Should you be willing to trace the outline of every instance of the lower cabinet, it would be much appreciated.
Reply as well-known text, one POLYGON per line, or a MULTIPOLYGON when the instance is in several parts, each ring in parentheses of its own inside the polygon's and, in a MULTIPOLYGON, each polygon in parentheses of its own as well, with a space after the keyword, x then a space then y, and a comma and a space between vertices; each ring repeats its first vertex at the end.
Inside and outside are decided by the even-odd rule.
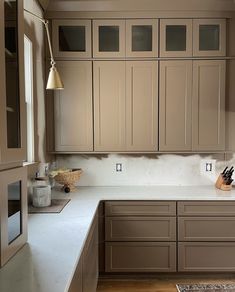
POLYGON ((176 271, 176 243, 162 242, 107 242, 105 246, 105 271, 108 272, 172 272, 176 271))
POLYGON ((68 292, 96 292, 97 285, 98 281, 98 274, 99 270, 98 263, 98 216, 95 217, 84 247, 79 263, 78 263, 73 277, 68 292))
POLYGON ((181 272, 200 272, 204 271, 209 272, 214 272, 233 271, 234 273, 235 267, 235 243, 233 242, 180 242, 178 246, 178 271, 181 272))
POLYGON ((120 202, 111 201, 105 203, 105 272, 109 273, 118 272, 135 272, 139 273, 152 272, 176 272, 176 203, 164 201, 118 201, 120 202))

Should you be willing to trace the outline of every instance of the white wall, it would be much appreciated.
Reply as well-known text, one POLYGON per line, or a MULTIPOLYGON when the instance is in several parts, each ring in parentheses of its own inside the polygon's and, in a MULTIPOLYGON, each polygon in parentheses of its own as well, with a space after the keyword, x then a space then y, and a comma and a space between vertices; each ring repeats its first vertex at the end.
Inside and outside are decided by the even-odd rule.
POLYGON ((66 156, 58 156, 57 161, 57 167, 82 168, 84 172, 78 185, 83 186, 104 186, 139 185, 176 185, 180 186, 197 185, 213 185, 219 172, 223 169, 226 164, 230 164, 235 162, 234 158, 228 162, 224 162, 224 155, 217 155, 212 158, 217 159, 215 173, 207 176, 200 174, 201 160, 204 159, 211 159, 211 156, 202 157, 198 155, 183 156, 179 155, 140 156, 140 157, 117 155, 110 155, 106 157, 98 156, 97 157, 91 156, 85 157, 73 155, 66 156), (122 173, 117 173, 115 170, 116 163, 122 163, 124 168, 122 173))

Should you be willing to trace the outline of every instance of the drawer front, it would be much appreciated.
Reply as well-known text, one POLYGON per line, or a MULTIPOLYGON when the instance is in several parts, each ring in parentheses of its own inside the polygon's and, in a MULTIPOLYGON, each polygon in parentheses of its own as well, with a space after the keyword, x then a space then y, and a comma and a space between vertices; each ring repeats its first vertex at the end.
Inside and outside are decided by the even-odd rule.
POLYGON ((105 237, 106 241, 176 241, 176 217, 105 217, 105 237))
POLYGON ((178 230, 179 234, 178 235, 179 241, 235 241, 235 217, 178 217, 178 230))
POLYGON ((176 243, 169 243, 161 242, 163 243, 143 242, 128 242, 120 243, 116 242, 114 243, 106 243, 105 250, 105 271, 108 272, 172 272, 176 271, 176 243))
POLYGON ((204 242, 200 243, 195 242, 189 243, 182 243, 182 242, 178 244, 178 253, 179 251, 178 258, 178 271, 182 272, 185 271, 198 271, 196 272, 206 271, 210 272, 211 271, 219 272, 228 271, 235 271, 235 243, 208 243, 204 242))
POLYGON ((172 216, 176 215, 176 202, 167 202, 145 201, 118 201, 116 202, 106 202, 105 205, 105 215, 108 216, 118 216, 122 215, 137 216, 163 216, 172 215, 172 216))
POLYGON ((189 216, 218 216, 231 216, 235 215, 235 202, 226 202, 222 201, 214 202, 207 202, 209 201, 203 202, 204 201, 196 202, 197 201, 192 202, 188 201, 190 202, 179 202, 178 205, 178 215, 189 216))

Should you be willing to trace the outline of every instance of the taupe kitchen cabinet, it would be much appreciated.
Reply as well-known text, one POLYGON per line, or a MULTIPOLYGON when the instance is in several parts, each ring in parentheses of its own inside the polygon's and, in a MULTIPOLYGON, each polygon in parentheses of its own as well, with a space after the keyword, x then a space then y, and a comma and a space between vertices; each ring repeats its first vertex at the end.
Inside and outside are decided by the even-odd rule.
POLYGON ((94 149, 97 151, 157 151, 158 139, 157 131, 158 127, 158 61, 94 61, 94 86, 95 140, 95 145, 94 149))
POLYGON ((105 272, 158 272, 171 272, 176 271, 176 202, 119 201, 117 202, 112 201, 110 202, 105 202, 105 272))
POLYGON ((96 215, 89 233, 87 238, 82 257, 83 257, 83 288, 82 292, 96 292, 97 285, 98 281, 99 270, 98 259, 98 218, 97 213, 96 215))
POLYGON ((91 226, 82 252, 76 268, 68 290, 70 292, 96 292, 97 285, 98 281, 98 273, 99 269, 98 264, 98 218, 97 214, 96 214, 91 226))
POLYGON ((91 58, 91 20, 75 20, 62 19, 58 20, 53 20, 52 23, 53 48, 54 57, 60 58, 64 58, 68 57, 75 58, 91 58))
POLYGON ((235 237, 235 233, 233 232, 235 224, 235 207, 234 202, 195 202, 178 202, 178 238, 179 242, 178 247, 178 269, 180 272, 185 271, 209 271, 215 271, 219 272, 226 271, 233 271, 235 267, 235 259, 234 254, 235 246, 234 241, 235 237))
POLYGON ((15 169, 5 170, 0 172, 0 236, 1 240, 0 251, 0 266, 2 267, 27 241, 27 218, 28 214, 27 209, 27 172, 25 167, 13 168, 15 169))
POLYGON ((130 19, 126 21, 126 57, 158 57, 158 19, 130 19))
POLYGON ((192 23, 192 19, 161 19, 160 22, 160 57, 192 57, 192 40, 193 36, 192 23))
POLYGON ((92 93, 92 61, 57 61, 57 66, 65 87, 63 91, 56 91, 54 95, 55 119, 55 151, 93 151, 93 116, 92 93))
POLYGON ((192 73, 193 61, 188 60, 176 61, 160 61, 160 78, 159 101, 159 151, 190 151, 192 148, 192 78, 192 73))
POLYGON ((21 0, 10 2, 8 1, 1 1, 0 8, 0 51, 6 53, 0 54, 0 64, 1 68, 0 79, 0 83, 2 95, 0 101, 0 117, 1 121, 0 136, 0 164, 5 164, 14 162, 19 164, 26 159, 26 127, 25 108, 26 106, 24 92, 24 74, 23 45, 23 1, 21 0))
POLYGON ((193 151, 202 151, 225 150, 225 78, 226 60, 204 60, 202 61, 193 61, 193 98, 192 105, 193 109, 192 116, 193 151))
POLYGON ((111 58, 125 57, 125 20, 115 20, 117 19, 111 20, 106 19, 104 20, 93 20, 93 57, 102 58, 104 57, 111 58))
POLYGON ((209 56, 226 56, 226 19, 193 19, 193 56, 199 57, 202 56, 206 57, 209 56))
POLYGON ((160 100, 159 151, 223 151, 225 148, 225 69, 226 61, 222 60, 202 60, 198 61, 183 60, 179 61, 160 61, 160 100))
POLYGON ((125 61, 94 61, 93 67, 94 69, 94 141, 94 151, 124 151, 126 148, 126 119, 125 112, 126 108, 125 85, 126 82, 125 77, 125 61))

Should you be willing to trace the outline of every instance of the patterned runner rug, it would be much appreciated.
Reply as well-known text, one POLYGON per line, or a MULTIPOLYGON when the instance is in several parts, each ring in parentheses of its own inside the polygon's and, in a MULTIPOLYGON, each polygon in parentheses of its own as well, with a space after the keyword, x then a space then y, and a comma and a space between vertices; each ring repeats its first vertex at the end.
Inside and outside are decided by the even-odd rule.
POLYGON ((176 286, 178 292, 235 292, 235 284, 177 284, 176 286))

